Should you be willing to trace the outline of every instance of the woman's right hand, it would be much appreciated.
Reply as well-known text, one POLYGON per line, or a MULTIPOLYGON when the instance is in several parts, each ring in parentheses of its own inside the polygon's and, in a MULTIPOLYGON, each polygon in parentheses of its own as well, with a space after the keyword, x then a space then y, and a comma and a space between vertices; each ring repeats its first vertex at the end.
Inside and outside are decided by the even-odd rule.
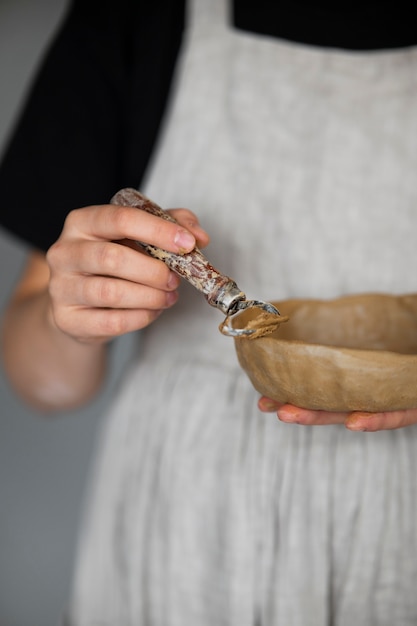
POLYGON ((177 209, 170 211, 179 224, 156 217, 136 208, 110 205, 82 207, 69 213, 60 237, 47 253, 47 260, 50 271, 49 291, 50 295, 50 317, 55 326, 66 334, 83 343, 104 343, 117 336, 145 327, 156 319, 164 309, 171 307, 177 300, 177 289, 180 279, 162 262, 152 258, 132 247, 132 241, 139 240, 176 253, 190 252, 197 243, 201 248, 208 244, 208 236, 198 223, 197 217, 188 209, 177 209))

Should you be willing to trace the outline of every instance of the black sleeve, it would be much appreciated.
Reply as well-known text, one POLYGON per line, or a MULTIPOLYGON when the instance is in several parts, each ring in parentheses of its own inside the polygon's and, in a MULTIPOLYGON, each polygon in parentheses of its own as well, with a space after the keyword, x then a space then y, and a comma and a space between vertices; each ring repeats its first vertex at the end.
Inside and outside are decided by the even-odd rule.
POLYGON ((184 21, 184 2, 176 0, 153 0, 149 2, 138 0, 75 0, 46 54, 0 166, 0 224, 36 247, 46 250, 59 236, 66 215, 71 209, 92 204, 107 203, 118 188, 139 185, 155 141, 167 98, 175 62, 180 45, 184 21))
POLYGON ((241 29, 315 46, 322 48, 339 48, 351 50, 378 50, 407 47, 417 45, 417 36, 412 3, 399 0, 395 3, 389 0, 296 0, 288 2, 273 0, 233 0, 233 17, 235 26, 241 29))

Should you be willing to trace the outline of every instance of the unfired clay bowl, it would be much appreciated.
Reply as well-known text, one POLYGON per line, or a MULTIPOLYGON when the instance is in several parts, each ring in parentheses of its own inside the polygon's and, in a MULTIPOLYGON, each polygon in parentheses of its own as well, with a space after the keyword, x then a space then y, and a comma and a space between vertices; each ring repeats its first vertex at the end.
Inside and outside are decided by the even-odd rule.
MULTIPOLYGON (((235 346, 240 364, 259 393, 282 403, 290 403, 300 407, 333 411, 365 411, 376 412, 417 407, 417 295, 397 296, 374 294, 363 294, 332 300, 290 300, 274 303, 283 315, 288 315, 290 319, 270 335, 252 340, 245 338, 235 338, 235 346)), ((248 320, 259 314, 259 309, 248 309, 234 319, 232 324, 237 328, 244 328, 248 320)))

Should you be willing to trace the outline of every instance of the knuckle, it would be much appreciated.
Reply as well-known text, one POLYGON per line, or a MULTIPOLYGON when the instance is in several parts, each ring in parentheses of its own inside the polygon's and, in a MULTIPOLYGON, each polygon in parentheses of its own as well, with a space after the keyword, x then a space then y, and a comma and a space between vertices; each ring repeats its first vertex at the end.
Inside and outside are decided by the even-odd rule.
POLYGON ((102 286, 103 278, 97 277, 89 277, 83 280, 79 285, 80 301, 81 306, 95 307, 103 307, 102 298, 102 286))
POLYGON ((48 265, 50 269, 59 266, 61 257, 62 256, 63 244, 59 238, 46 252, 46 260, 48 265))
POLYGON ((108 316, 104 316, 101 326, 101 330, 103 335, 108 337, 119 336, 127 332, 127 324, 122 314, 114 315, 108 316))
POLYGON ((170 230, 172 225, 168 222, 161 219, 156 219, 149 222, 148 226, 148 230, 146 238, 151 243, 164 248, 165 242, 168 243, 167 235, 170 230))
POLYGON ((121 247, 114 244, 109 243, 105 243, 99 247, 97 252, 98 256, 98 261, 99 267, 102 267, 105 271, 109 273, 116 273, 120 263, 121 253, 121 247))
POLYGON ((133 330, 140 330, 146 327, 152 323, 159 314, 155 311, 144 309, 140 309, 128 315, 123 311, 111 311, 111 314, 104 315, 101 321, 100 332, 101 335, 107 337, 114 337, 121 336, 133 330))
POLYGON ((67 214, 65 219, 64 221, 63 230, 71 232, 77 228, 77 226, 76 226, 80 213, 80 209, 73 209, 67 214))
POLYGON ((411 422, 409 418, 409 411, 398 411, 397 416, 396 423, 398 428, 402 428, 406 426, 410 425, 411 422))
POLYGON ((112 307, 120 301, 120 291, 119 286, 117 281, 106 278, 99 278, 94 281, 93 288, 93 297, 97 298, 99 305, 105 307, 112 307))
POLYGON ((114 227, 117 232, 124 233, 127 235, 130 229, 132 221, 132 207, 115 206, 113 210, 112 219, 113 219, 114 227))
POLYGON ((179 229, 179 225, 168 220, 159 217, 151 216, 153 218, 147 222, 147 235, 149 239, 149 243, 164 249, 172 249, 176 235, 179 229))

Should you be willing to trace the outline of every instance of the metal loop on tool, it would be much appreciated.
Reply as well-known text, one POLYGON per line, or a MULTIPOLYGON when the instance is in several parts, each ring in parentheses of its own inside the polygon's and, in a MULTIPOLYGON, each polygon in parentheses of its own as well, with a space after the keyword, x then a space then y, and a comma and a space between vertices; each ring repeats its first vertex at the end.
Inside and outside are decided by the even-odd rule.
POLYGON ((246 336, 252 335, 258 331, 254 328, 250 329, 241 329, 235 328, 230 324, 231 320, 244 310, 248 308, 257 307, 269 313, 280 316, 280 314, 277 308, 271 304, 262 301, 254 300, 242 300, 237 303, 237 308, 232 315, 228 315, 220 326, 220 330, 224 335, 233 337, 246 336))

